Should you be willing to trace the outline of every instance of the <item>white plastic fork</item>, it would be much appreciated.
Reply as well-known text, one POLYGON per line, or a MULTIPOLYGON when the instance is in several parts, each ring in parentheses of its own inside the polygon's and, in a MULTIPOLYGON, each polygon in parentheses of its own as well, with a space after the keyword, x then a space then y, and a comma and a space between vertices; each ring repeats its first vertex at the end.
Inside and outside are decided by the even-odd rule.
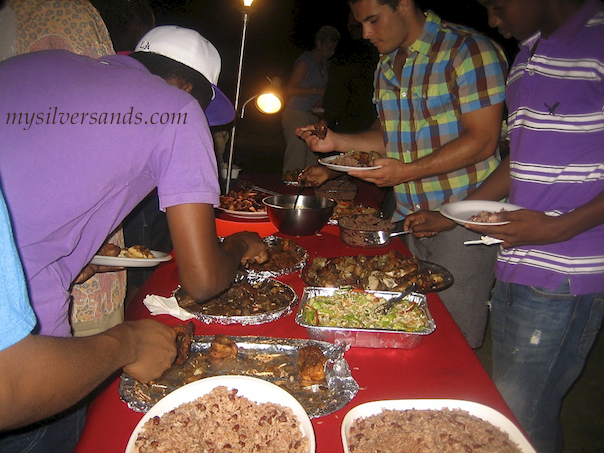
POLYGON ((498 244, 504 242, 503 240, 502 240, 487 236, 481 236, 481 240, 466 241, 465 240, 464 245, 473 245, 478 244, 491 245, 498 244))

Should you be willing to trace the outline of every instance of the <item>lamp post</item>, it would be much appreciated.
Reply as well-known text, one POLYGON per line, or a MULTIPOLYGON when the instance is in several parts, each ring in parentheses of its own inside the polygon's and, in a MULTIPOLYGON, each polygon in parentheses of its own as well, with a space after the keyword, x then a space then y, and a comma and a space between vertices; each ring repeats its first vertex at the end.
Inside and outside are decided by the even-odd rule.
MULTIPOLYGON (((241 43, 236 90, 234 107, 236 112, 238 112, 240 91, 244 51, 246 38, 248 19, 248 11, 254 0, 243 0, 244 5, 243 14, 243 25, 241 43)), ((228 193, 230 189, 231 176, 232 170, 232 165, 236 127, 237 117, 236 117, 233 123, 230 144, 228 166, 227 171, 226 192, 228 193)))
POLYGON ((256 100, 255 104, 259 111, 266 114, 273 114, 279 112, 283 106, 283 99, 279 91, 281 80, 277 77, 271 80, 268 76, 267 78, 271 84, 269 88, 251 97, 242 105, 241 110, 240 118, 243 119, 245 112, 245 108, 251 101, 256 100))

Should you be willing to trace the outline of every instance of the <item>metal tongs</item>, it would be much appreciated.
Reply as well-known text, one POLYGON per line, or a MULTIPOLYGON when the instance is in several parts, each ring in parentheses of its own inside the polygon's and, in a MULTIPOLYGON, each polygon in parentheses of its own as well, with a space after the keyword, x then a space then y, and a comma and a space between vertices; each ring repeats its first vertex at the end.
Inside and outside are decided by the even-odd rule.
POLYGON ((248 181, 241 181, 240 180, 239 185, 243 190, 255 190, 266 193, 270 195, 276 196, 280 196, 283 194, 276 192, 255 185, 248 181))
POLYGON ((416 290, 416 285, 412 284, 403 291, 399 295, 394 297, 390 299, 382 306, 380 310, 383 315, 387 314, 393 307, 404 299, 408 295, 416 290))

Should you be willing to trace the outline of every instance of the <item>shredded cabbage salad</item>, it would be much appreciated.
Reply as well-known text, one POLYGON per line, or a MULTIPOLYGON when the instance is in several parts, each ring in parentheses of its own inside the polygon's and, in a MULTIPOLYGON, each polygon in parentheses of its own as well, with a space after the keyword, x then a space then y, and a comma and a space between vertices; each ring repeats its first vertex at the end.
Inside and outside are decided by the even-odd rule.
POLYGON ((309 299, 303 309, 303 318, 307 324, 325 327, 344 327, 395 330, 410 332, 420 331, 426 328, 428 320, 425 312, 414 302, 405 298, 390 309, 387 313, 383 314, 381 310, 388 300, 363 291, 340 290, 329 296, 317 296, 309 299))

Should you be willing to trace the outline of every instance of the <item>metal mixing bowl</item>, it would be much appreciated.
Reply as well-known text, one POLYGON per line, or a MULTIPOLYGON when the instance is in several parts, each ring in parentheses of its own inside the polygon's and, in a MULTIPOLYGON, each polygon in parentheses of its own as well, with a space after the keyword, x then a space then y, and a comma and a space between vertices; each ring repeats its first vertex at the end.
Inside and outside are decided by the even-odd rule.
POLYGON ((263 202, 266 206, 267 214, 272 224, 282 233, 293 236, 305 236, 315 234, 326 225, 336 205, 336 201, 326 198, 300 195, 295 206, 297 195, 283 195, 264 198, 263 202))

